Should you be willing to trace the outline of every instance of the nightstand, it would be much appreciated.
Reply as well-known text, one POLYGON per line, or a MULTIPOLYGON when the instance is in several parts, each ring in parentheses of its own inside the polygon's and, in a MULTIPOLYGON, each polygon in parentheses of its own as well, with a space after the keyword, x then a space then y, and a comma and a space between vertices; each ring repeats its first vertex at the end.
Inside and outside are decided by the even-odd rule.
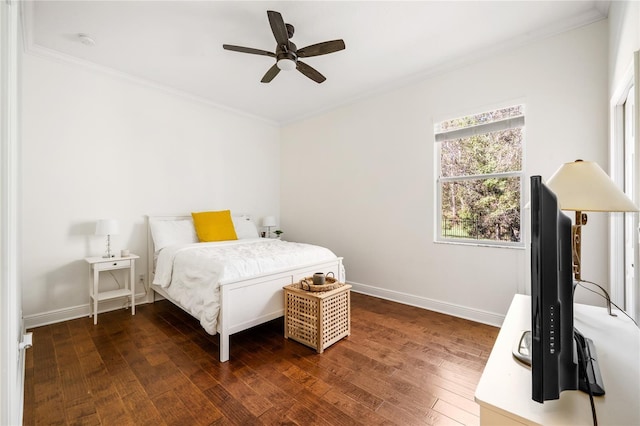
POLYGON ((130 297, 132 315, 135 315, 135 260, 140 257, 134 254, 130 254, 129 256, 123 257, 106 258, 100 257, 89 257, 84 259, 90 265, 92 274, 89 284, 89 290, 91 302, 91 314, 94 319, 94 325, 97 324, 98 308, 98 302, 101 301, 124 297, 130 297), (100 272, 119 270, 125 270, 129 268, 129 274, 125 276, 124 287, 119 289, 101 292, 99 290, 99 286, 100 272))

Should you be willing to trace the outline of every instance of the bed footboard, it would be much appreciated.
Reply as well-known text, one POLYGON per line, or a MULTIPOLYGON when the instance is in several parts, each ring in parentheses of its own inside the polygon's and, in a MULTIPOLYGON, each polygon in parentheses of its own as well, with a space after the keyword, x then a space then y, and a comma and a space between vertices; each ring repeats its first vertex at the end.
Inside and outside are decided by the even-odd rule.
POLYGON ((263 275, 240 281, 221 284, 220 289, 220 311, 218 319, 218 331, 220 335, 220 361, 225 363, 229 358, 229 336, 233 334, 280 317, 284 315, 283 287, 291 284, 311 275, 315 272, 333 272, 340 281, 344 281, 344 273, 341 257, 336 259, 276 273, 263 275))
MULTIPOLYGON (((283 287, 292 284, 312 275, 316 272, 333 272, 340 282, 345 282, 345 276, 341 257, 332 260, 307 265, 292 269, 257 276, 244 280, 225 283, 220 284, 220 307, 218 318, 217 330, 219 334, 219 356, 220 362, 228 362, 230 355, 230 336, 236 333, 283 316, 284 308, 283 287)), ((157 293, 182 308, 178 303, 171 298, 163 288, 153 285, 152 289, 157 293)))

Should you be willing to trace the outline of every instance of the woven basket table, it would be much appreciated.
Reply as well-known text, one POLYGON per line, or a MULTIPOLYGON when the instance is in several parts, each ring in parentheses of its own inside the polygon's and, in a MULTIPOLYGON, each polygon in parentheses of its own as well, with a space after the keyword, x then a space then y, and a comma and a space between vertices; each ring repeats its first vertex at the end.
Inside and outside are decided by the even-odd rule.
POLYGON ((310 347, 321 353, 328 347, 344 337, 350 335, 350 291, 351 285, 341 283, 337 288, 325 292, 307 291, 302 288, 302 284, 298 282, 284 287, 285 323, 285 338, 292 339, 310 347))

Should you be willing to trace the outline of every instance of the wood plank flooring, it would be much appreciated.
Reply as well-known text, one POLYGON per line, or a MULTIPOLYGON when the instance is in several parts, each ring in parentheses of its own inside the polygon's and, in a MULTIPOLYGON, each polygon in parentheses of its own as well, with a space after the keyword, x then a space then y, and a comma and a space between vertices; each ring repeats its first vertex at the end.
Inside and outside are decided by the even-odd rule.
POLYGON ((352 334, 319 354, 301 344, 283 338, 283 320, 279 319, 231 336, 230 362, 218 363, 218 336, 209 336, 193 318, 167 301, 138 306, 134 317, 125 309, 99 315, 98 325, 94 326, 90 317, 33 329, 33 348, 27 350, 25 388, 24 425, 164 425, 383 425, 435 425, 478 424, 479 408, 473 400, 474 391, 498 332, 496 328, 352 292, 352 334))

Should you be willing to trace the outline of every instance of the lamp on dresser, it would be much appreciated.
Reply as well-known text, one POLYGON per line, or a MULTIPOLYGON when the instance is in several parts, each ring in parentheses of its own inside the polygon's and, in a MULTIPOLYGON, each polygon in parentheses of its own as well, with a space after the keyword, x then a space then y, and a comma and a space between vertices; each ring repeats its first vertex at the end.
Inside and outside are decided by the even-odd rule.
POLYGON ((587 222, 587 215, 584 211, 599 212, 637 212, 638 208, 628 196, 623 192, 616 185, 597 163, 589 161, 577 160, 573 162, 563 164, 548 181, 547 184, 556 195, 562 210, 575 211, 575 222, 572 228, 573 244, 573 269, 575 281, 582 281, 581 272, 581 229, 587 222))
POLYGON ((119 232, 119 224, 117 220, 113 219, 102 219, 97 221, 96 226, 95 235, 106 236, 107 238, 106 248, 106 252, 103 258, 110 258, 115 256, 111 254, 110 240, 111 235, 117 235, 119 232))

